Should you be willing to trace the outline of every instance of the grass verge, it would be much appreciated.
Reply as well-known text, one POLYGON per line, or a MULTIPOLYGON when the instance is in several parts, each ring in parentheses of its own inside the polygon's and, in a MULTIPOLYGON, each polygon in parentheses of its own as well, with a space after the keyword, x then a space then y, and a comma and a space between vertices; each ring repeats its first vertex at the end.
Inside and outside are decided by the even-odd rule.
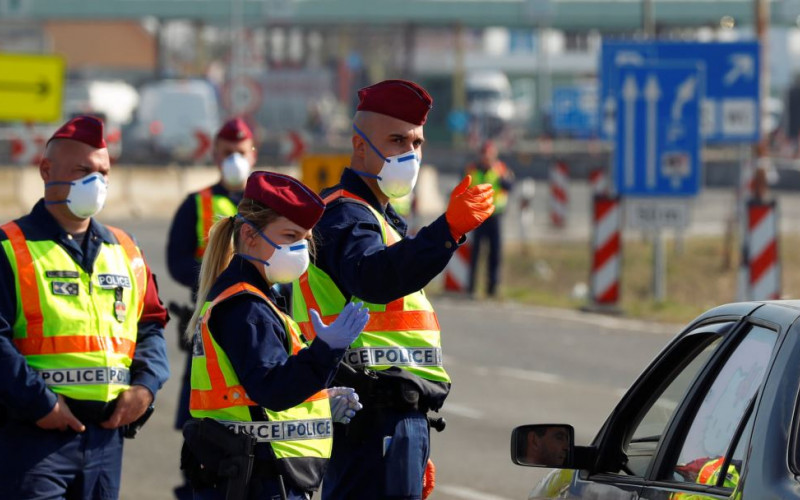
MULTIPOLYGON (((726 243, 723 236, 715 237, 695 237, 679 242, 675 239, 666 242, 667 277, 665 302, 659 303, 654 302, 652 291, 653 261, 653 245, 643 239, 625 240, 623 247, 620 308, 625 316, 651 320, 684 323, 710 308, 725 303, 735 301, 737 295, 738 247, 726 243), (728 265, 724 265, 726 252, 730 256, 728 265)), ((590 262, 589 243, 573 242, 536 244, 507 250, 504 255, 501 295, 505 300, 555 307, 578 308, 587 303, 590 262)), ((782 297, 789 298, 800 296, 800 277, 794 271, 800 263, 800 255, 793 251, 800 243, 800 235, 784 236, 779 243, 782 266, 782 297)), ((477 283, 478 297, 482 296, 485 280, 485 266, 479 266, 477 283)))

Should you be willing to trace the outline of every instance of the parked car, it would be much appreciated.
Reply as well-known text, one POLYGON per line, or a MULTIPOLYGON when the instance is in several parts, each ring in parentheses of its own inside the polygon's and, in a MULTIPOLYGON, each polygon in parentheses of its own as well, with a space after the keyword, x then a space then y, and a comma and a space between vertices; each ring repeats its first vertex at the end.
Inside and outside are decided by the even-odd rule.
POLYGON ((688 500, 734 499, 800 499, 800 410, 798 395, 800 387, 800 301, 773 301, 729 304, 712 309, 696 319, 661 352, 626 393, 589 446, 576 446, 572 426, 565 424, 542 424, 517 427, 511 435, 511 457, 517 465, 555 468, 531 492, 529 498, 688 500))
POLYGON ((140 99, 133 124, 124 131, 125 139, 129 145, 126 149, 126 159, 134 162, 151 161, 160 162, 203 163, 209 158, 211 141, 220 121, 218 100, 214 87, 208 82, 201 80, 163 80, 144 84, 140 90, 140 99))

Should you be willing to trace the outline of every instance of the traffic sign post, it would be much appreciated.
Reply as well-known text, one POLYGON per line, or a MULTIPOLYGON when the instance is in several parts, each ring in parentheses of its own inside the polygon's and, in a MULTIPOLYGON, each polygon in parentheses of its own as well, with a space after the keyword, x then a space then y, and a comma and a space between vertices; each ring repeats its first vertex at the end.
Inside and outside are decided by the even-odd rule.
POLYGON ((707 75, 702 104, 702 137, 706 142, 719 143, 756 142, 759 137, 759 84, 760 66, 759 45, 757 41, 711 43, 662 41, 650 42, 629 42, 603 41, 600 61, 600 87, 598 103, 601 119, 600 136, 612 140, 615 134, 615 117, 618 103, 617 92, 623 83, 620 74, 625 68, 641 66, 650 63, 662 63, 695 61, 703 64, 707 75))
POLYGON ((62 100, 65 64, 62 58, 55 56, 0 54, 0 121, 54 122, 60 120, 62 111, 62 100))
POLYGON ((666 259, 662 234, 662 227, 685 227, 688 223, 688 205, 684 202, 675 202, 675 197, 691 197, 699 192, 701 184, 700 141, 701 100, 705 83, 705 71, 702 63, 644 63, 619 69, 620 84, 615 95, 616 102, 615 169, 614 179, 617 193, 627 197, 629 223, 653 231, 653 296, 658 303, 666 300, 666 259))

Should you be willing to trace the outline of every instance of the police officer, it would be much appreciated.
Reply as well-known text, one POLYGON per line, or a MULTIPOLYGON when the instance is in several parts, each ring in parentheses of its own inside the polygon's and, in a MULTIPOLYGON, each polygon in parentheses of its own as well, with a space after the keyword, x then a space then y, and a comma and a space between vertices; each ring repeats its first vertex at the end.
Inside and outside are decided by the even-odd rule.
POLYGON ((389 201, 410 193, 416 181, 424 137, 422 128, 433 100, 423 88, 410 81, 388 80, 359 90, 359 103, 353 125, 351 166, 343 172, 339 184, 323 192, 327 206, 317 229, 317 249, 315 261, 293 289, 293 313, 304 333, 314 335, 305 308, 319 309, 325 319, 335 318, 348 302, 363 301, 370 310, 371 320, 345 356, 346 364, 340 368, 337 383, 345 379, 357 389, 365 407, 347 429, 337 429, 332 460, 324 480, 323 499, 364 498, 420 498, 429 451, 429 430, 426 412, 440 409, 450 389, 450 379, 443 367, 439 325, 435 314, 422 289, 443 269, 466 234, 481 224, 493 212, 491 185, 468 187, 471 178, 467 177, 452 192, 446 213, 411 238, 405 238, 406 225, 389 201))
MULTIPOLYGON (((213 158, 220 171, 220 181, 197 192, 189 194, 178 209, 171 224, 167 248, 167 266, 173 279, 191 290, 193 303, 196 297, 197 281, 201 261, 207 246, 208 234, 213 223, 223 217, 234 215, 243 192, 247 178, 256 159, 252 131, 242 119, 236 118, 226 122, 217 133, 213 147, 213 158)), ((189 398, 191 357, 188 353, 188 346, 183 345, 187 351, 186 364, 182 379, 181 392, 176 414, 175 427, 180 430, 189 417, 189 398)), ((194 308, 171 303, 170 307, 173 313, 182 318, 178 330, 183 333, 194 308)), ((189 496, 188 487, 184 486, 183 491, 176 491, 179 498, 189 496)))
POLYGON ((487 140, 481 146, 479 160, 468 166, 465 173, 471 176, 473 185, 487 183, 493 186, 495 211, 485 222, 473 232, 473 246, 470 262, 469 293, 474 295, 477 267, 481 247, 484 242, 488 243, 488 271, 487 296, 496 297, 502 253, 502 216, 507 206, 508 194, 513 182, 513 173, 503 162, 498 159, 498 151, 493 141, 487 140))
POLYGON ((0 316, 9 322, 0 324, 0 405, 8 411, 7 421, 0 428, 0 499, 52 498, 103 499, 118 498, 121 472, 123 433, 144 417, 169 373, 163 330, 168 316, 159 299, 155 280, 136 242, 126 232, 100 223, 92 217, 104 206, 110 166, 101 120, 81 115, 62 126, 49 140, 39 168, 44 184, 44 196, 28 215, 0 227, 0 276, 0 316))
MULTIPOLYGON (((255 462, 246 497, 270 499, 284 490, 287 498, 303 498, 318 487, 331 452, 332 421, 346 423, 360 407, 357 396, 351 388, 334 388, 325 392, 348 345, 361 332, 369 317, 365 308, 352 304, 329 326, 325 326, 315 312, 311 312, 316 338, 307 348, 296 324, 276 306, 272 284, 293 282, 308 266, 311 229, 322 214, 324 203, 315 193, 292 177, 268 172, 254 172, 249 178, 237 214, 214 224, 202 265, 196 310, 188 328, 194 332, 192 359, 190 412, 194 419, 209 418, 222 423, 233 433, 255 436, 255 462)), ((187 472, 196 488, 195 498, 223 498, 233 481, 241 481, 241 477, 227 477, 220 468, 218 478, 201 485, 203 472, 215 469, 214 452, 205 448, 195 419, 184 428, 191 459, 198 463, 187 472)), ((221 450, 230 448, 218 443, 221 450)))

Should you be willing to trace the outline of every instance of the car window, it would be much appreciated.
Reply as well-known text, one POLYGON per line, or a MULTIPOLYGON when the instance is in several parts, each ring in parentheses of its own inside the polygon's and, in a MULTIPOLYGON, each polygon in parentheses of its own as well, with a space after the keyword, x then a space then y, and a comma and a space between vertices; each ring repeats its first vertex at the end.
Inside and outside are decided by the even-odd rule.
POLYGON ((699 349, 694 349, 694 357, 681 359, 684 367, 671 375, 672 380, 664 387, 659 395, 653 399, 652 403, 640 419, 638 424, 633 430, 630 439, 623 448, 627 458, 627 474, 637 476, 644 476, 654 456, 658 443, 678 405, 683 399, 697 375, 719 345, 722 339, 721 335, 709 332, 697 332, 691 336, 687 336, 682 343, 693 343, 702 342, 699 349))
POLYGON ((732 352, 714 378, 701 403, 688 426, 688 430, 680 449, 672 480, 727 487, 736 487, 744 458, 744 447, 749 440, 752 412, 748 411, 763 381, 777 336, 775 331, 759 326, 752 326, 747 334, 732 352), (723 478, 718 474, 733 446, 734 450, 728 461, 727 473, 723 478), (745 416, 749 419, 746 425, 742 426, 745 416))

